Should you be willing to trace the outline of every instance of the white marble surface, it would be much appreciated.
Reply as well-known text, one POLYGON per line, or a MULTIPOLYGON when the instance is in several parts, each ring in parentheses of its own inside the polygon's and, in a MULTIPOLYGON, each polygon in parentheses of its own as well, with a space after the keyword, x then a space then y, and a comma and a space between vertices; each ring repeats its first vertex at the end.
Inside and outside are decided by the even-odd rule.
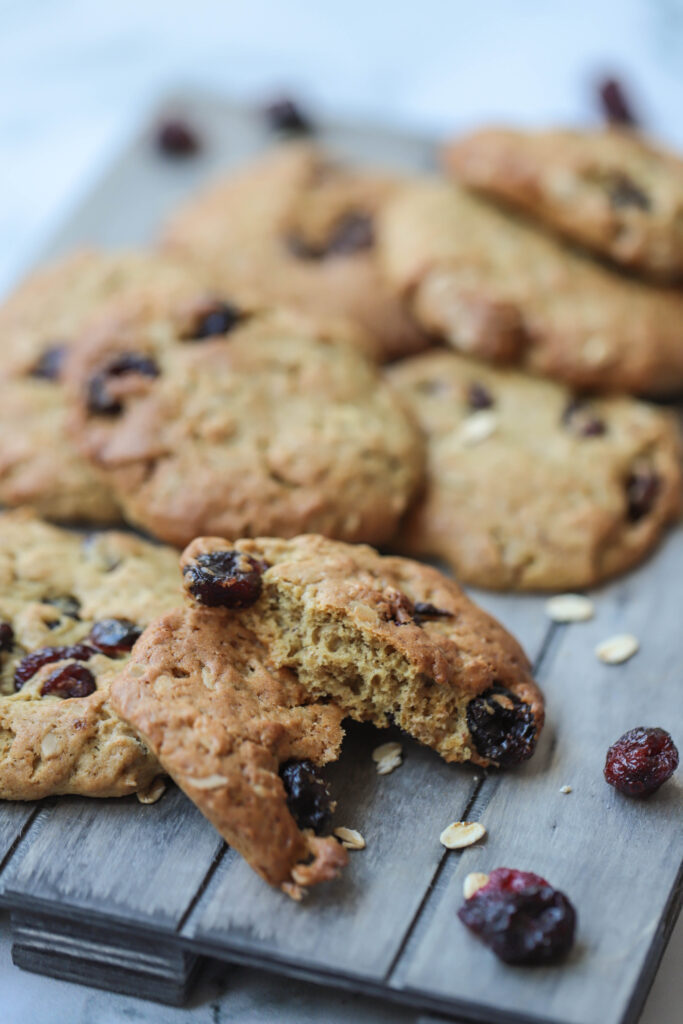
MULTIPOLYGON (((186 82, 216 89, 234 97, 267 97, 282 89, 302 97, 319 110, 441 133, 493 118, 532 123, 586 123, 599 119, 593 83, 608 71, 624 77, 645 125, 655 134, 683 148, 683 0, 577 0, 564 4, 539 0, 422 0, 418 3, 359 0, 332 3, 327 0, 192 0, 117 0, 109 5, 91 0, 0 0, 0 292, 10 285, 161 94, 186 82)), ((218 970, 202 985, 191 1009, 178 1012, 20 973, 11 967, 6 926, 0 937, 0 1018, 4 1024, 63 1021, 102 1024, 122 1020, 149 1022, 326 1022, 412 1022, 416 1016, 243 970, 218 970)), ((640 1024, 680 1024, 683 927, 679 924, 640 1024)))

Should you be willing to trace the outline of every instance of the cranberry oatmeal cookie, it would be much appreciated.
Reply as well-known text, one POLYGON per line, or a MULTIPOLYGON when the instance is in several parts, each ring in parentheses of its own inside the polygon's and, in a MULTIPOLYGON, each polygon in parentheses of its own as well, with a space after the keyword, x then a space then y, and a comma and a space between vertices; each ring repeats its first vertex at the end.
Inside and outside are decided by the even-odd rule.
POLYGON ((0 308, 0 334, 4 358, 0 372, 0 503, 11 506, 30 505, 40 514, 59 521, 110 524, 120 521, 120 511, 105 482, 96 475, 65 433, 66 404, 61 381, 67 353, 89 320, 102 306, 139 288, 161 288, 170 295, 187 280, 196 278, 196 273, 174 259, 132 251, 106 253, 90 250, 80 251, 30 275, 0 308))
POLYGON ((367 354, 381 362, 425 349, 427 342, 401 301, 390 292, 378 271, 375 254, 375 216, 398 186, 396 178, 348 168, 336 162, 308 143, 290 143, 271 152, 253 164, 213 184, 174 215, 166 230, 166 248, 200 261, 207 260, 221 272, 226 287, 253 289, 269 302, 297 307, 310 314, 345 317, 367 329, 364 341, 367 354))
POLYGON ((465 185, 489 197, 511 204, 568 238, 625 267, 663 279, 680 279, 683 275, 683 161, 632 132, 615 129, 594 132, 562 131, 527 131, 494 128, 480 130, 449 145, 444 152, 445 168, 465 185))
POLYGON ((463 582, 499 589, 564 589, 590 586, 634 565, 652 549, 667 525, 678 517, 681 490, 680 445, 676 424, 666 412, 627 397, 577 398, 563 386, 509 370, 492 368, 449 351, 427 353, 390 368, 388 378, 410 405, 426 437, 428 456, 426 491, 405 516, 398 545, 409 555, 442 557, 463 582))
POLYGON ((112 705, 141 736, 169 774, 222 835, 265 880, 298 899, 305 887, 334 877, 346 861, 346 850, 332 837, 315 834, 329 830, 330 816, 325 786, 320 779, 317 794, 296 792, 288 783, 293 773, 304 773, 309 784, 316 766, 337 758, 342 739, 341 712, 333 703, 317 703, 289 670, 273 668, 265 645, 236 617, 224 609, 199 607, 173 610, 146 629, 126 667, 112 687, 112 705))
POLYGON ((177 553, 122 533, 112 532, 84 535, 50 526, 22 510, 0 515, 0 799, 26 800, 67 793, 98 797, 122 796, 146 789, 161 771, 157 760, 113 711, 108 700, 110 683, 120 672, 145 624, 179 602, 177 553))
POLYGON ((451 184, 424 180, 408 186, 387 205, 378 225, 381 252, 389 279, 410 304, 421 324, 458 350, 489 360, 519 364, 527 370, 561 380, 577 388, 628 391, 644 394, 673 393, 683 388, 683 292, 628 279, 559 243, 555 238, 451 184))
POLYGON ((263 538, 229 541, 219 538, 196 538, 181 558, 186 591, 199 606, 225 607, 266 646, 273 664, 292 670, 313 697, 332 698, 351 717, 383 727, 393 721, 421 742, 435 749, 446 761, 510 767, 531 756, 544 718, 543 698, 532 678, 530 665, 515 639, 464 595, 456 583, 433 568, 404 558, 382 557, 369 546, 338 543, 313 534, 288 540, 263 538))
POLYGON ((399 401, 367 359, 345 341, 346 334, 323 328, 299 314, 242 305, 196 295, 172 312, 152 301, 137 303, 102 325, 76 355, 69 367, 75 407, 72 424, 74 440, 111 488, 129 520, 166 541, 180 545, 205 531, 235 536, 268 532, 287 537, 309 529, 350 540, 385 541, 390 537, 415 490, 422 471, 422 441, 399 401))

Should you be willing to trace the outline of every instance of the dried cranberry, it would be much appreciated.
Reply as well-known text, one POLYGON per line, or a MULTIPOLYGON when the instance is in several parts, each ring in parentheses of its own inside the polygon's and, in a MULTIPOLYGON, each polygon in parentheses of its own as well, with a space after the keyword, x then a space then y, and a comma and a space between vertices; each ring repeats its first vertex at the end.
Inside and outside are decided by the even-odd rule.
POLYGON ((303 113, 301 109, 291 98, 281 97, 268 104, 264 110, 265 115, 271 130, 291 134, 310 134, 312 130, 311 122, 303 113))
POLYGON ((197 340, 226 334, 231 330, 244 318, 244 314, 235 306, 226 302, 217 302, 203 310, 187 340, 197 340))
POLYGON ((0 651, 7 651, 12 649, 14 642, 14 631, 10 623, 4 621, 0 621, 0 651))
POLYGON ((162 123, 157 130, 156 143, 159 150, 166 155, 174 157, 185 157, 195 154, 200 148, 199 137, 191 126, 185 121, 178 119, 170 119, 162 123))
POLYGON ((626 175, 621 173, 613 176, 608 185, 608 195, 612 208, 619 209, 626 207, 635 207, 645 211, 651 208, 650 198, 626 175))
POLYGON ((95 653, 92 648, 82 643, 76 645, 48 647, 41 648, 30 653, 20 660, 15 669, 14 678, 15 690, 20 690, 27 681, 31 679, 36 672, 45 665, 59 660, 74 659, 80 661, 87 661, 95 653))
POLYGON ((95 622, 87 639, 96 649, 107 655, 112 656, 129 651, 142 633, 142 629, 130 620, 125 619, 109 618, 95 622))
POLYGON ((583 399, 575 398, 568 403, 562 415, 562 423, 575 434, 582 437, 595 437, 604 435, 607 429, 604 420, 593 412, 589 404, 583 399))
POLYGON ((93 674, 84 666, 77 664, 72 664, 56 670, 49 675, 42 685, 40 692, 42 696, 53 695, 63 698, 78 698, 87 696, 96 690, 96 683, 93 674))
POLYGON ((424 620, 439 618, 449 618, 453 617, 453 613, 447 610, 441 609, 428 602, 414 602, 415 621, 419 624, 424 620))
POLYGON ((552 963, 564 957, 572 947, 576 924, 576 913, 568 898, 538 875, 499 867, 491 872, 487 884, 475 892, 458 911, 458 917, 473 932, 503 961, 510 964, 538 965, 552 963))
POLYGON ((599 91, 604 113, 608 123, 627 126, 633 126, 637 125, 637 120, 627 99, 622 84, 614 78, 608 78, 600 84, 599 91))
POLYGON ((650 512, 659 492, 660 480, 657 474, 651 468, 645 466, 635 469, 628 477, 626 483, 627 510, 628 518, 631 522, 637 522, 650 512))
POLYGON ((43 603, 56 607, 63 615, 76 620, 80 619, 80 614, 81 603, 74 595, 60 595, 53 597, 47 597, 43 598, 43 603))
POLYGON ((261 576, 266 566, 252 557, 236 550, 221 550, 200 554, 195 561, 184 567, 183 573, 187 581, 187 587, 194 598, 201 603, 211 606, 223 606, 231 608, 244 608, 253 605, 259 598, 262 586, 261 576))
POLYGON ((678 751, 669 733, 662 729, 638 727, 626 732, 608 749, 604 771, 604 776, 607 782, 620 792, 628 796, 647 797, 656 791, 675 771, 679 762, 678 751))
POLYGON ((44 350, 36 362, 29 371, 30 376, 47 380, 56 380, 60 375, 67 349, 65 345, 61 344, 56 344, 44 350))
POLYGON ((315 767, 310 760, 298 761, 287 761, 279 770, 287 793, 287 802, 290 812, 301 829, 311 828, 318 834, 329 830, 332 815, 331 796, 329 787, 317 772, 315 767))
POLYGON ((95 414, 108 415, 118 414, 122 409, 122 403, 109 394, 109 380, 129 374, 137 374, 153 378, 159 376, 159 369, 155 359, 134 353, 123 353, 115 357, 93 376, 89 382, 87 392, 89 411, 95 414))
POLYGON ((494 404, 493 398, 487 387, 478 381, 474 381, 469 384, 467 391, 467 403, 469 407, 474 410, 481 410, 491 408, 494 404))
POLYGON ((471 700, 466 709, 467 724, 478 754, 505 768, 513 766, 530 757, 534 751, 537 732, 532 708, 511 692, 498 684, 494 684, 491 688, 471 700))

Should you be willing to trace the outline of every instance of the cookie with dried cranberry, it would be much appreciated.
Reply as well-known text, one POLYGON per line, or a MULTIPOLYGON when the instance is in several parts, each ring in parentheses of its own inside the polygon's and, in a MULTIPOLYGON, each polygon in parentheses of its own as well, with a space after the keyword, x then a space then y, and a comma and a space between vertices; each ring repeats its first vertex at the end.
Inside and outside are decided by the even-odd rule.
POLYGON ((10 506, 30 505, 40 514, 59 521, 110 524, 121 521, 118 506, 106 485, 81 456, 65 432, 66 405, 61 381, 67 355, 91 316, 108 303, 139 289, 159 288, 171 294, 181 283, 196 279, 196 271, 171 258, 131 251, 108 253, 90 250, 80 251, 30 275, 0 307, 0 338, 3 354, 0 370, 0 503, 10 506))
POLYGON ((112 706, 142 738, 164 768, 226 839, 265 880, 297 898, 307 886, 332 878, 346 862, 346 850, 330 835, 331 813, 329 793, 313 767, 337 758, 342 741, 341 710, 332 703, 318 703, 290 671, 271 666, 269 652, 254 634, 224 608, 177 608, 147 627, 129 662, 111 687, 112 706))
POLYGON ((391 536, 420 479, 422 459, 421 439, 401 404, 373 365, 351 345, 342 329, 322 327, 299 314, 195 296, 171 310, 152 301, 136 303, 102 325, 72 360, 73 438, 111 488, 129 520, 168 542, 182 545, 201 533, 293 535, 308 529, 350 540, 385 541, 391 536))
POLYGON ((455 582, 432 567, 407 559, 381 556, 369 546, 338 543, 313 534, 286 540, 263 538, 230 541, 212 537, 196 539, 183 554, 181 561, 187 595, 198 605, 221 605, 264 642, 273 665, 291 669, 313 697, 330 698, 350 717, 384 727, 392 721, 450 762, 468 761, 509 768, 532 756, 544 718, 543 698, 532 677, 529 662, 517 642, 498 623, 467 598, 455 582))
POLYGON ((583 389, 631 392, 641 394, 674 393, 683 389, 683 292, 626 277, 575 251, 547 233, 452 184, 427 180, 413 183, 392 199, 378 220, 379 245, 387 275, 425 328, 459 351, 490 361, 510 363, 583 389))
POLYGON ((24 510, 0 515, 0 799, 29 800, 66 793, 100 797, 120 796, 147 789, 161 770, 155 758, 129 727, 113 712, 108 699, 109 685, 121 670, 147 621, 176 605, 180 594, 176 552, 122 533, 108 532, 85 535, 48 525, 24 510))
POLYGON ((267 301, 303 309, 308 314, 345 317, 365 328, 364 344, 368 354, 381 362, 424 349, 428 342, 400 299, 391 292, 380 275, 375 257, 375 218, 399 182, 393 176, 350 168, 332 159, 309 143, 292 143, 276 149, 249 166, 214 183, 174 214, 164 233, 168 250, 220 267, 225 287, 238 290, 253 289, 267 301))
POLYGON ((463 184, 491 198, 511 204, 564 236, 629 269, 664 279, 680 279, 683 274, 683 160, 632 132, 612 128, 599 131, 524 131, 490 127, 450 143, 444 154, 445 168, 463 184))
POLYGON ((390 368, 388 379, 408 403, 424 433, 427 445, 427 481, 422 495, 403 520, 397 546, 410 555, 438 557, 446 561, 462 582, 498 589, 561 590, 591 586, 636 564, 654 547, 667 525, 676 518, 681 502, 680 442, 675 422, 665 411, 627 397, 577 398, 563 386, 510 370, 493 368, 448 351, 428 353, 390 368))

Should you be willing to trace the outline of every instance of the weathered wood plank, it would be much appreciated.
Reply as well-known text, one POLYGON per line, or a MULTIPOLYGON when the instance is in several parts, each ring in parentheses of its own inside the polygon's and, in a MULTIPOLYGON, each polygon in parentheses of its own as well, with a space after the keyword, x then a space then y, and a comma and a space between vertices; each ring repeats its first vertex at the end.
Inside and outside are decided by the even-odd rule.
POLYGON ((20 844, 4 874, 5 892, 13 899, 54 902, 57 906, 100 913, 128 922, 152 922, 157 929, 174 931, 223 846, 219 836, 180 791, 173 787, 156 805, 141 806, 135 797, 104 802, 77 798, 62 798, 57 806, 40 812, 25 840, 20 844))
MULTIPOLYGON (((0 802, 0 871, 25 830, 37 812, 37 805, 29 803, 0 802)), ((0 893, 3 888, 3 875, 0 873, 0 893)))
POLYGON ((628 800, 606 785, 601 775, 607 746, 626 730, 638 725, 660 725, 683 740, 683 704, 681 697, 680 579, 683 573, 683 531, 676 532, 649 565, 596 595, 597 615, 592 622, 566 628, 540 680, 548 699, 548 725, 535 758, 518 773, 502 777, 480 819, 490 831, 486 843, 449 858, 446 882, 423 930, 417 929, 391 982, 394 986, 476 1006, 479 1013, 494 1015, 502 1006, 525 1017, 579 1024, 610 1024, 636 1011, 655 965, 647 960, 675 888, 683 847, 680 781, 673 780, 648 802, 628 800), (567 965, 533 971, 506 967, 468 934, 456 917, 467 872, 488 870, 501 865, 536 871, 567 892, 578 909, 579 927, 576 951, 567 965), (605 666, 596 661, 594 646, 616 632, 633 632, 641 641, 642 651, 622 667, 605 666), (574 787, 568 796, 558 792, 563 784, 574 787))

